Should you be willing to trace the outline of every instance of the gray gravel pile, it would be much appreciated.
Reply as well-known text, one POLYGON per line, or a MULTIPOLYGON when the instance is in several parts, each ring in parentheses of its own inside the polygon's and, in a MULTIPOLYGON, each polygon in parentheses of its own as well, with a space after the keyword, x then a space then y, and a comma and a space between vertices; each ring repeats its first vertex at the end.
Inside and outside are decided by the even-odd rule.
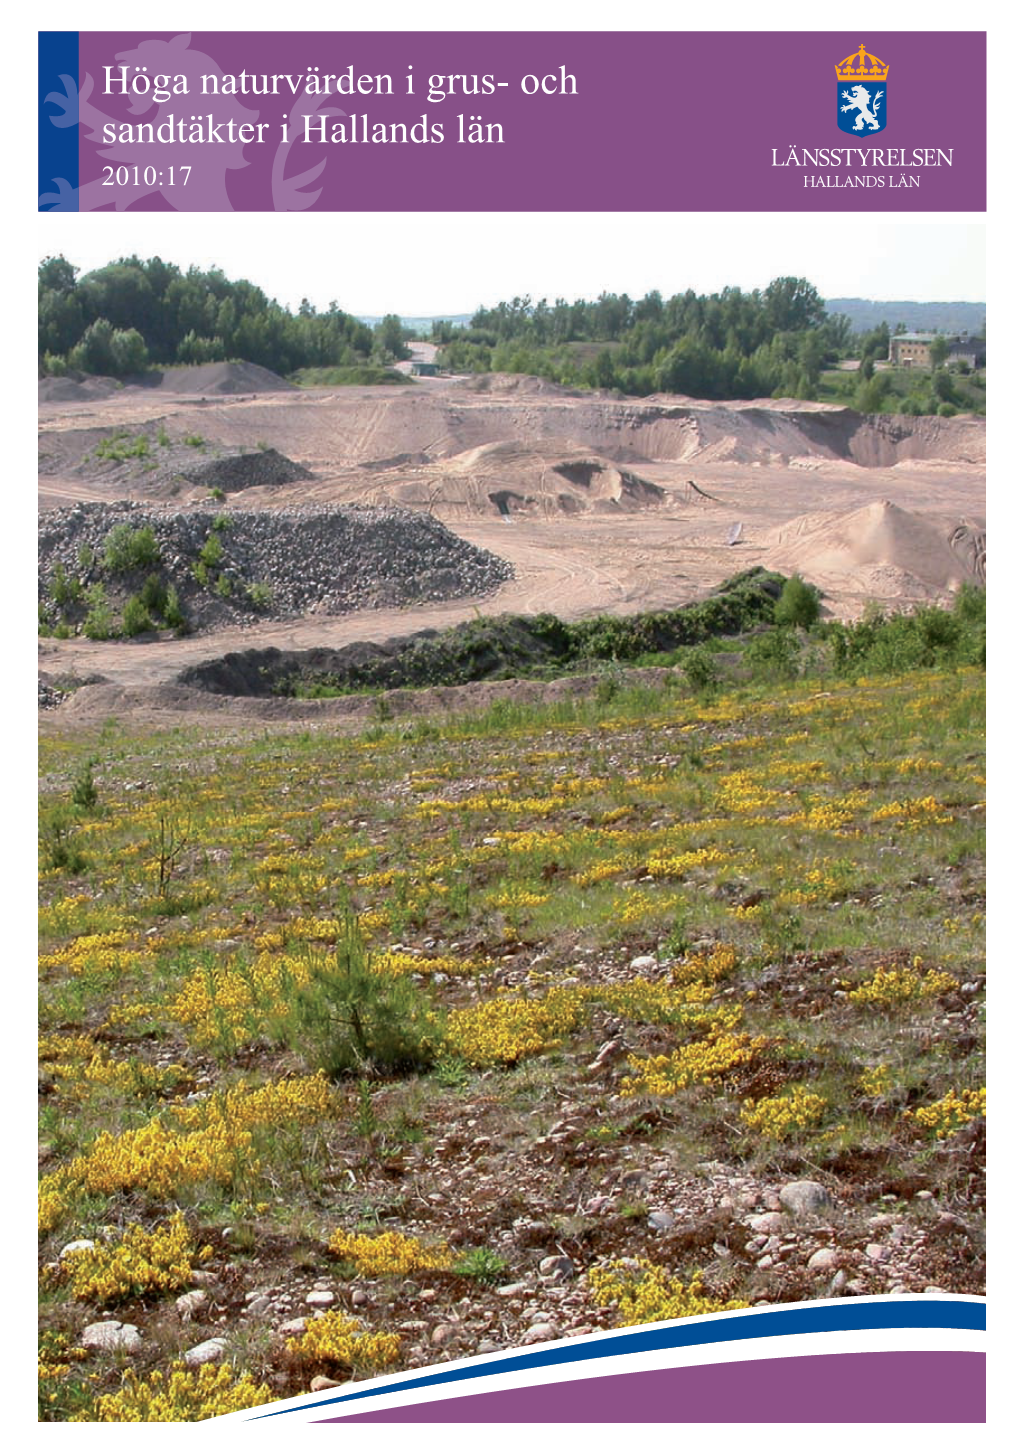
POLYGON ((118 525, 152 529, 160 552, 159 571, 165 583, 173 584, 192 626, 234 624, 247 618, 283 618, 310 613, 336 614, 351 611, 488 594, 512 576, 511 564, 458 538, 434 517, 393 507, 297 507, 271 512, 152 508, 130 502, 82 504, 42 514, 39 526, 39 600, 47 601, 57 565, 87 588, 100 581, 115 607, 140 588, 147 571, 112 576, 102 561, 109 532, 118 525), (224 553, 203 586, 194 575, 195 563, 211 535, 216 535, 224 553), (251 587, 262 590, 253 600, 251 587))
POLYGON ((195 486, 207 486, 211 489, 218 488, 226 493, 239 491, 252 486, 277 486, 300 480, 307 481, 313 479, 311 472, 273 448, 258 451, 227 455, 192 465, 181 471, 188 483, 195 486))

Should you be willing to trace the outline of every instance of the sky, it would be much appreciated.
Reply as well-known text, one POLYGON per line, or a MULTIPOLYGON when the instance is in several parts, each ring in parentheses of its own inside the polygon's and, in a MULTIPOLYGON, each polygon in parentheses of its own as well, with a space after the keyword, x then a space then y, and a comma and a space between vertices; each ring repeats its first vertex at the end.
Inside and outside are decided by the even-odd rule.
POLYGON ((421 316, 467 313, 512 297, 594 299, 604 290, 639 298, 655 288, 667 296, 690 289, 709 294, 725 287, 762 288, 778 275, 804 276, 825 298, 852 297, 879 300, 985 301, 985 227, 983 218, 858 216, 850 228, 840 216, 755 215, 753 245, 747 244, 747 217, 697 214, 352 214, 176 215, 50 214, 39 234, 39 258, 60 253, 83 273, 133 253, 180 266, 220 267, 230 279, 247 279, 292 311, 307 297, 318 310, 334 301, 350 314, 421 316))

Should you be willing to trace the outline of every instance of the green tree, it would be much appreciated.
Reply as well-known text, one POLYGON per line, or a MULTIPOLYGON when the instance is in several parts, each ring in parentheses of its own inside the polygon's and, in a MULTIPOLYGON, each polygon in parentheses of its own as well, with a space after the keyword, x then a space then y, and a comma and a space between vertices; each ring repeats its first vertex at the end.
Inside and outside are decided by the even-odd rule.
POLYGON ((949 354, 949 343, 945 336, 936 335, 931 342, 929 351, 931 368, 933 372, 941 368, 944 364, 949 354))
POLYGON ((817 620, 820 613, 820 600, 817 590, 804 581, 800 575, 794 574, 785 583, 781 594, 775 605, 775 622, 781 626, 793 626, 808 630, 817 620))
POLYGON ((384 352, 396 360, 403 360, 408 359, 411 353, 405 344, 403 330, 400 319, 396 314, 389 314, 383 318, 376 329, 376 337, 384 352))

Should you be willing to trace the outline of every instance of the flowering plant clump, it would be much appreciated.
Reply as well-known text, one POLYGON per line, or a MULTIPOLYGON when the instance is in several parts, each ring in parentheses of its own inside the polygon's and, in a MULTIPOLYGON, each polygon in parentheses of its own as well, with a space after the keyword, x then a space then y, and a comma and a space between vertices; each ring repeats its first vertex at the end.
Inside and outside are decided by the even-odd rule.
POLYGON ((868 1004, 883 1008, 894 1008, 910 1001, 942 995, 958 989, 959 983, 951 974, 933 969, 925 971, 921 957, 914 956, 911 966, 877 970, 873 976, 848 992, 848 999, 855 1004, 868 1004))
POLYGON ((661 850, 653 853, 647 864, 648 874, 661 879, 669 878, 682 879, 692 868, 703 867, 728 860, 726 856, 718 847, 711 846, 674 854, 661 850))
POLYGON ((511 1065, 527 1056, 540 1053, 549 1045, 580 1025, 584 1015, 583 1000, 570 988, 553 988, 541 1000, 532 1000, 513 995, 501 996, 475 1006, 453 1011, 449 1017, 445 1044, 446 1050, 474 1066, 511 1065))
POLYGON ((495 964, 485 959, 480 963, 467 957, 458 957, 451 954, 426 954, 389 950, 369 953, 369 965, 373 971, 398 976, 430 976, 438 972, 449 975, 472 975, 495 964))
POLYGON ((911 1115, 921 1125, 934 1131, 937 1138, 943 1140, 977 1116, 986 1117, 986 1087, 972 1090, 964 1088, 958 1096, 954 1089, 932 1104, 917 1108, 911 1115))
POLYGON ((667 1055, 631 1061, 636 1074, 622 1079, 621 1092, 625 1097, 642 1093, 664 1096, 672 1095, 693 1085, 716 1080, 735 1068, 753 1061, 771 1043, 767 1037, 751 1037, 748 1033, 720 1032, 705 1039, 688 1044, 667 1055))
POLYGON ((124 1375, 124 1385, 118 1392, 99 1398, 96 1403, 97 1419, 101 1422, 151 1422, 200 1421, 266 1404, 273 1398, 270 1389, 266 1384, 257 1384, 248 1372, 235 1379, 228 1365, 203 1364, 196 1373, 177 1362, 166 1375, 156 1370, 142 1380, 129 1370, 124 1375))
POLYGON ((952 813, 948 812, 936 798, 930 795, 919 799, 909 799, 893 802, 877 809, 872 815, 872 820, 877 821, 889 819, 896 820, 900 826, 915 830, 927 824, 942 825, 952 823, 955 819, 952 813))
POLYGON ((114 931, 79 936, 63 947, 53 952, 42 955, 39 959, 39 966, 45 970, 65 965, 73 975, 93 974, 109 970, 123 971, 144 959, 145 954, 127 949, 127 943, 134 939, 128 931, 119 929, 114 931))
POLYGON ((331 1311, 312 1317, 301 1336, 290 1338, 287 1343, 287 1351, 305 1361, 316 1363, 338 1363, 351 1369, 372 1372, 393 1365, 400 1355, 400 1336, 392 1333, 374 1333, 365 1329, 359 1319, 338 1311, 331 1311))
POLYGON ((702 1282, 702 1272, 696 1272, 688 1284, 668 1273, 664 1267, 648 1262, 626 1260, 607 1267, 594 1267, 587 1272, 586 1281, 598 1306, 617 1305, 622 1326, 630 1326, 742 1308, 747 1304, 739 1300, 719 1301, 707 1295, 702 1282))
POLYGON ((354 1264, 359 1273, 366 1275, 402 1275, 422 1269, 448 1269, 452 1263, 452 1256, 445 1244, 430 1246, 413 1237, 396 1232, 384 1232, 373 1236, 346 1232, 341 1229, 332 1234, 327 1244, 328 1250, 339 1259, 354 1264))
POLYGON ((775 1140, 780 1140, 794 1132, 803 1130, 818 1124, 828 1106, 824 1097, 797 1086, 787 1096, 767 1097, 754 1102, 747 1102, 742 1106, 740 1116, 745 1125, 775 1140))
POLYGON ((717 945, 708 951, 696 952, 686 956, 673 970, 673 982, 680 986, 690 986, 698 982, 707 983, 714 983, 731 974, 739 964, 735 946, 717 945))
POLYGON ((191 1080, 185 1068, 175 1064, 161 1068, 133 1059, 117 1060, 110 1057, 108 1048, 88 1035, 65 1036, 52 1033, 39 1040, 39 1058, 49 1063, 47 1070, 57 1082, 61 1097, 68 1100, 83 1100, 93 1089, 104 1088, 116 1089, 126 1095, 140 1095, 171 1091, 177 1086, 191 1080))
POLYGON ((67 1210, 69 1199, 76 1191, 111 1194, 119 1190, 141 1189, 156 1197, 171 1196, 180 1185, 209 1179, 226 1185, 242 1170, 255 1164, 253 1128, 311 1121, 329 1109, 331 1101, 327 1078, 317 1075, 277 1082, 253 1089, 240 1085, 196 1105, 171 1106, 166 1113, 170 1126, 159 1115, 141 1127, 115 1135, 103 1131, 93 1141, 87 1151, 42 1180, 39 1191, 39 1230, 50 1230, 67 1210))
POLYGON ((889 1090, 892 1084, 892 1077, 890 1068, 888 1064, 884 1063, 872 1068, 867 1069, 858 1077, 858 1087, 867 1097, 878 1098, 884 1096, 889 1090))
POLYGON ((696 982, 681 986, 663 980, 659 981, 638 978, 630 981, 579 988, 580 994, 585 1001, 602 1005, 618 1016, 670 1024, 692 1030, 715 1030, 732 1028, 741 1020, 742 1011, 739 1005, 710 1007, 706 1004, 711 1000, 712 988, 704 983, 696 982))
MULTIPOLYGON (((177 1212, 168 1224, 149 1233, 137 1225, 130 1226, 120 1241, 111 1245, 99 1240, 92 1248, 80 1250, 69 1255, 61 1265, 69 1275, 74 1296, 81 1301, 93 1299, 102 1303, 126 1296, 179 1289, 188 1285, 196 1259, 194 1244, 182 1213, 177 1212)), ((204 1260, 211 1254, 211 1248, 204 1248, 196 1260, 204 1260)))
POLYGON ((85 1360, 88 1355, 86 1349, 73 1345, 67 1334, 51 1330, 44 1330, 40 1335, 38 1347, 38 1380, 40 1384, 60 1380, 70 1372, 72 1363, 85 1360))

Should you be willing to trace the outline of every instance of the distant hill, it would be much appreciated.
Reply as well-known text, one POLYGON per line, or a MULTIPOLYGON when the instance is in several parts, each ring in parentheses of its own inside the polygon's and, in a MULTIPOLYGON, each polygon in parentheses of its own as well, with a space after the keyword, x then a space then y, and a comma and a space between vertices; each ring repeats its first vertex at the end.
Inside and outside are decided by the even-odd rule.
POLYGON ((893 331, 900 322, 910 331, 939 331, 953 333, 977 334, 985 323, 986 313, 985 303, 963 302, 872 301, 858 298, 825 299, 826 310, 831 313, 841 313, 849 316, 854 332, 871 330, 885 321, 893 331))
MULTIPOLYGON (((872 301, 860 298, 833 298, 824 301, 827 312, 845 314, 850 318, 854 333, 870 330, 885 321, 893 331, 900 322, 909 330, 977 334, 985 323, 986 303, 965 302, 872 301)), ((443 321, 466 327, 470 325, 473 313, 452 314, 445 313, 426 316, 399 316, 402 327, 420 334, 430 332, 433 321, 443 321)), ((384 317, 361 315, 356 319, 369 327, 376 327, 384 317)))
MULTIPOLYGON (((434 321, 443 321, 458 325, 468 326, 472 317, 471 312, 462 314, 443 314, 420 317, 399 316, 399 320, 403 328, 418 332, 431 330, 434 321)), ((385 317, 380 316, 359 316, 358 319, 364 324, 375 328, 385 317)))

